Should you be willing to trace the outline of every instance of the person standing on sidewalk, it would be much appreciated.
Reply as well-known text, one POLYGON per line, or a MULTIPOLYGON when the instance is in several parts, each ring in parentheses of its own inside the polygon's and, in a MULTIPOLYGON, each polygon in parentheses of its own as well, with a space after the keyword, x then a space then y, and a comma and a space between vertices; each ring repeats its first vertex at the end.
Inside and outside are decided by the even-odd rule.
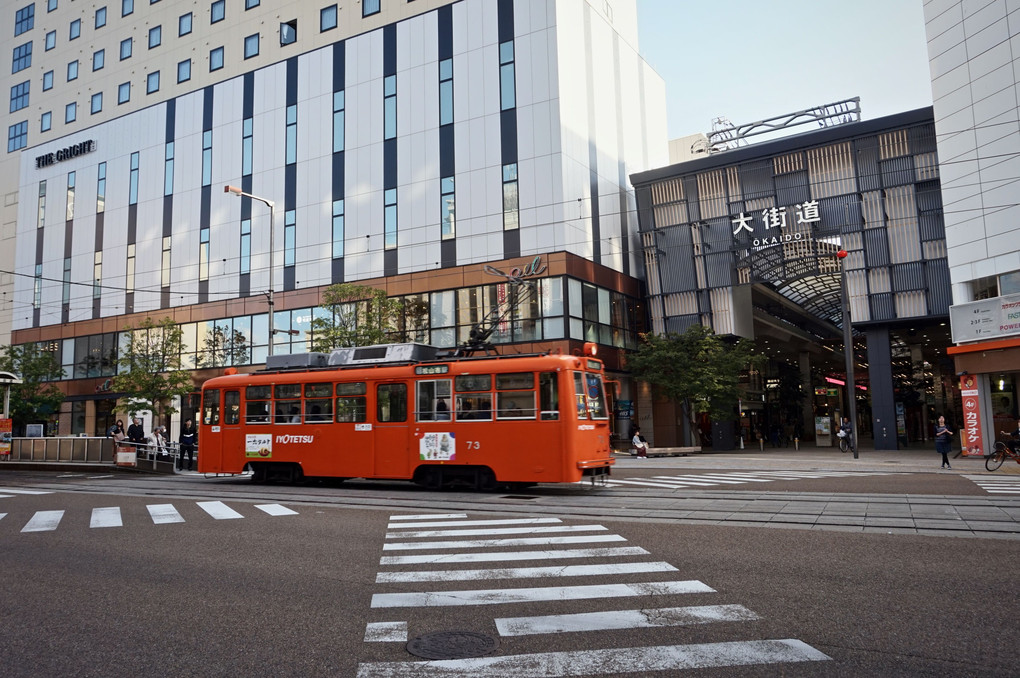
POLYGON ((936 447, 936 451, 942 455, 942 468, 951 469, 948 455, 951 451, 952 437, 954 433, 947 425, 944 416, 939 416, 935 431, 936 447))
POLYGON ((180 453, 178 465, 178 470, 184 470, 184 461, 186 455, 187 457, 187 470, 192 470, 194 453, 197 445, 197 429, 194 427, 192 419, 188 418, 181 430, 179 438, 180 448, 180 453))

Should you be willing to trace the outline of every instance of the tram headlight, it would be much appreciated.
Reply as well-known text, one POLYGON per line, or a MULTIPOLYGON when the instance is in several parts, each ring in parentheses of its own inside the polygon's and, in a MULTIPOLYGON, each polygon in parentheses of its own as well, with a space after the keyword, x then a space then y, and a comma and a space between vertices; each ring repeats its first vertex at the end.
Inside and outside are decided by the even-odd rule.
POLYGON ((584 354, 587 356, 594 357, 597 355, 598 345, 594 342, 585 342, 584 347, 584 354))

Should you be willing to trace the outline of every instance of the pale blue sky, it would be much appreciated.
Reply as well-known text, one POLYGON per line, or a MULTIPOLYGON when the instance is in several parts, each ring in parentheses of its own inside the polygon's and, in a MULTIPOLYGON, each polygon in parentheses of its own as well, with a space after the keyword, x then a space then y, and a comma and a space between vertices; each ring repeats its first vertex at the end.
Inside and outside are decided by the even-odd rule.
MULTIPOLYGON (((859 96, 864 120, 932 105, 924 27, 922 0, 638 0, 640 53, 666 82, 669 138, 711 131, 713 118, 724 116, 739 125, 859 96)), ((793 131, 810 131, 804 125, 793 131)))

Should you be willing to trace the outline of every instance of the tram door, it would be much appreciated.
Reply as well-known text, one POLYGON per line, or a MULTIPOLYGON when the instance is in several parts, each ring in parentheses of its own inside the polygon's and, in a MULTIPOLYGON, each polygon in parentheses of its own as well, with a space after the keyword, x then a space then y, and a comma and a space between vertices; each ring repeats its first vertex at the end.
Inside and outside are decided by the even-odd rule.
POLYGON ((376 417, 374 441, 375 476, 380 477, 407 477, 410 471, 410 463, 408 445, 408 384, 401 382, 376 383, 376 417))

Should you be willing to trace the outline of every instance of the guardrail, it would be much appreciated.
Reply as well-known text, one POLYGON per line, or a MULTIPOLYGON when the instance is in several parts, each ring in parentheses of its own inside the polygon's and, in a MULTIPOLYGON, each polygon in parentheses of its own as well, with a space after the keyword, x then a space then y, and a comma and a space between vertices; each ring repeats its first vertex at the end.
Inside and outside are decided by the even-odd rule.
MULTIPOLYGON (((11 454, 0 458, 0 466, 7 461, 18 462, 63 464, 72 463, 116 466, 116 457, 113 439, 104 437, 45 437, 43 438, 13 438, 11 442, 11 454)), ((139 446, 136 469, 165 473, 173 473, 177 456, 177 443, 168 443, 165 448, 167 454, 163 455, 150 446, 139 446)), ((126 447, 134 445, 123 440, 119 445, 126 447)))

